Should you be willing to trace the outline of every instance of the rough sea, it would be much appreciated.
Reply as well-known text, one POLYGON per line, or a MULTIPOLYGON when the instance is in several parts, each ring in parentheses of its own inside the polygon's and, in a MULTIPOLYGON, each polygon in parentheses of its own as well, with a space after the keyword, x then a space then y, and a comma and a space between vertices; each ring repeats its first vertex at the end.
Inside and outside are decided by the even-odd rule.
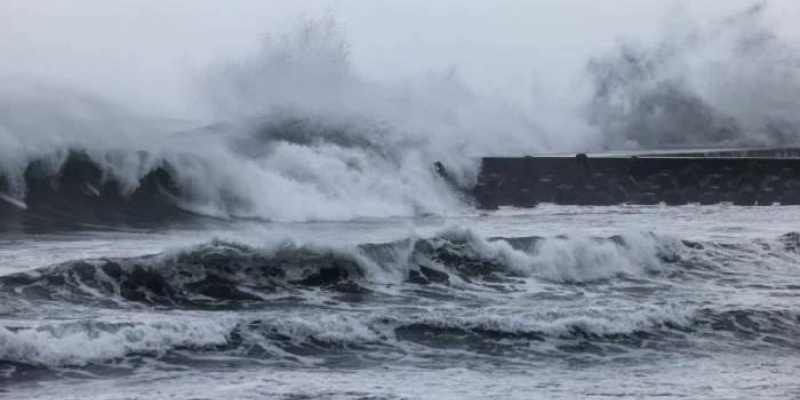
MULTIPOLYGON (((0 319, 0 400, 147 400, 654 399, 800 399, 800 206, 555 206, 481 211, 476 190, 485 158, 699 149, 795 149, 800 141, 800 36, 797 1, 421 1, 198 1, 0 1, 0 319)), ((784 178, 756 174, 730 180, 697 180, 697 185, 729 193, 783 190, 797 200, 800 171, 787 163, 784 178)), ((606 190, 593 174, 578 190, 606 190)), ((664 170, 664 189, 680 189, 664 170)), ((634 180, 630 183, 643 191, 655 186, 634 180)))
POLYGON ((532 399, 621 398, 786 399, 800 396, 800 211, 797 207, 653 206, 586 207, 543 205, 529 210, 510 209, 448 217, 367 219, 345 222, 282 223, 213 221, 168 228, 109 229, 98 226, 30 232, 8 232, 0 235, 0 399, 532 399))

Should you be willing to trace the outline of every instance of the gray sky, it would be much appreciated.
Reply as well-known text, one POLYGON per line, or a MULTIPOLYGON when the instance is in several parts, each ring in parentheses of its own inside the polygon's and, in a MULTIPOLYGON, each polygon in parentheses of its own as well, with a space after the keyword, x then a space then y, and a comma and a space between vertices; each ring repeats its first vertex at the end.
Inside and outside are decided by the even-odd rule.
MULTIPOLYGON (((459 1, 455 0, 328 0, 324 1, 248 0, 213 1, 209 0, 1 0, 0 5, 0 76, 16 78, 23 76, 106 94, 170 113, 181 114, 189 83, 215 60, 234 59, 256 48, 263 35, 288 31, 303 16, 331 15, 343 26, 351 46, 352 61, 359 72, 374 80, 391 80, 455 68, 470 85, 482 91, 507 92, 511 98, 525 97, 530 90, 551 91, 553 96, 565 96, 570 82, 578 79, 588 57, 603 51, 622 37, 647 42, 680 16, 701 22, 719 19, 754 2, 749 0, 704 0, 676 2, 661 0, 528 0, 459 1)), ((793 0, 769 1, 768 17, 779 33, 800 39, 800 27, 793 26, 800 17, 800 2, 793 0)))

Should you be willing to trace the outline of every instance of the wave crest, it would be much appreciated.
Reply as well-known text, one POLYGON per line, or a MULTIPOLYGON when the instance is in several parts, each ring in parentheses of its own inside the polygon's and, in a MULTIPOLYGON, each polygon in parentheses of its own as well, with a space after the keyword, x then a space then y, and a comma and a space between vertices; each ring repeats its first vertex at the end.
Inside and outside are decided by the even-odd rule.
POLYGON ((355 247, 334 249, 317 246, 300 246, 290 242, 278 243, 268 248, 257 248, 233 242, 217 241, 175 252, 132 258, 79 260, 33 271, 0 277, 0 291, 11 291, 31 298, 90 299, 112 304, 122 301, 190 307, 221 306, 246 302, 268 301, 278 294, 288 295, 299 290, 318 289, 333 293, 366 294, 386 286, 410 284, 462 288, 478 285, 490 289, 513 290, 529 277, 554 282, 588 283, 608 280, 617 277, 646 277, 670 270, 667 266, 675 263, 682 245, 650 234, 641 234, 600 238, 566 237, 484 238, 468 230, 452 229, 431 238, 413 238, 382 244, 363 244, 355 247))
POLYGON ((417 313, 405 316, 374 314, 330 314, 289 309, 286 313, 267 313, 260 317, 250 318, 217 315, 213 319, 183 316, 148 317, 151 321, 123 322, 96 321, 56 323, 32 327, 0 328, 0 362, 46 367, 79 366, 123 361, 127 357, 140 356, 160 358, 172 353, 216 354, 272 360, 279 362, 319 363, 344 351, 368 354, 376 360, 407 352, 410 346, 419 346, 440 352, 437 356, 446 357, 450 349, 459 354, 464 351, 490 355, 502 355, 513 349, 520 358, 579 354, 611 355, 642 349, 653 351, 672 351, 676 345, 688 351, 707 351, 728 346, 739 349, 743 346, 757 347, 798 348, 797 335, 800 331, 800 315, 789 310, 717 309, 649 308, 645 307, 609 315, 540 315, 525 313, 514 315, 476 316, 435 313, 417 313))

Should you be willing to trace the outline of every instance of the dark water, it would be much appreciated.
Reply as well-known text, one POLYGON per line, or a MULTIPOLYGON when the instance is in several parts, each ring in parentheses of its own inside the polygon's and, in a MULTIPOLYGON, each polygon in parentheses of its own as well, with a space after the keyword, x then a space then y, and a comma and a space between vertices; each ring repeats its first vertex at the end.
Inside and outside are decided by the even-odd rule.
POLYGON ((5 263, 0 282, 0 398, 329 398, 333 399, 414 398, 564 398, 594 397, 645 398, 789 398, 800 395, 796 376, 800 369, 800 235, 790 229, 797 218, 794 209, 720 207, 654 207, 580 208, 560 207, 431 221, 375 221, 329 224, 268 224, 175 231, 70 231, 47 235, 5 234, 0 257, 5 263), (742 216, 738 223, 716 223, 732 214, 742 216), (784 217, 781 223, 767 224, 763 216, 784 217))

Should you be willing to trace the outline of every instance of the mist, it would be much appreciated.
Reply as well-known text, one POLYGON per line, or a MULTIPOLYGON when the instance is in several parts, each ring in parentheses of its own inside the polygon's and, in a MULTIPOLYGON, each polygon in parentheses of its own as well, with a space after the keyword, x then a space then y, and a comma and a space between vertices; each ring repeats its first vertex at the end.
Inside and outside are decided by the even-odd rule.
MULTIPOLYGON (((550 96, 565 96, 562 92, 550 93, 543 88, 550 82, 569 85, 580 79, 586 60, 615 46, 624 38, 652 44, 681 11, 702 26, 734 14, 752 5, 753 1, 704 2, 622 1, 611 7, 598 7, 585 0, 472 2, 441 1, 434 4, 421 1, 307 1, 297 5, 279 1, 234 0, 221 7, 211 0, 158 2, 151 0, 108 2, 89 0, 77 5, 69 1, 27 2, 14 0, 0 4, 0 22, 3 27, 0 50, 4 60, 0 73, 6 76, 25 76, 125 98, 127 103, 150 104, 169 113, 185 112, 191 99, 192 80, 214 62, 248 55, 260 46, 265 37, 287 33, 303 19, 329 15, 336 19, 347 37, 353 63, 360 74, 383 81, 402 79, 455 68, 475 88, 485 92, 497 91, 516 101, 529 100, 535 90, 550 96)), ((799 36, 791 17, 800 7, 790 1, 771 1, 766 10, 769 26, 780 35, 799 36)))
POLYGON ((800 48, 776 33, 767 17, 767 3, 758 3, 710 24, 699 25, 684 15, 674 16, 673 23, 655 43, 643 45, 630 41, 623 42, 616 50, 592 59, 587 68, 593 83, 593 96, 587 107, 588 120, 600 130, 605 148, 620 148, 786 146, 796 145, 800 136, 800 120, 797 116, 800 104, 800 48))

